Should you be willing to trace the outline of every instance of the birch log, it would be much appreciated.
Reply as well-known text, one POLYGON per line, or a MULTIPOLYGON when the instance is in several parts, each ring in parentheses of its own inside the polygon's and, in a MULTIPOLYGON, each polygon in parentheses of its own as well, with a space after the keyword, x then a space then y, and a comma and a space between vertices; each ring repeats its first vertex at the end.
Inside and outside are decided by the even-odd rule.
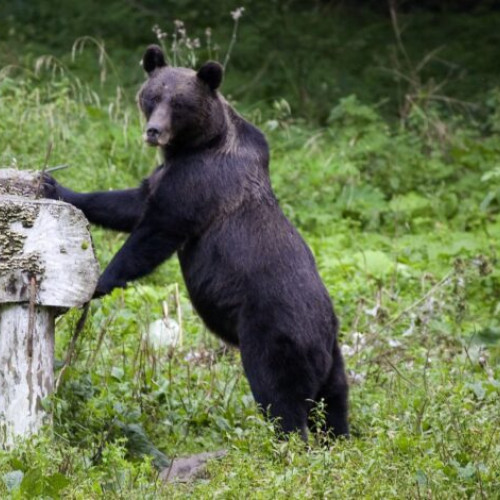
POLYGON ((43 400, 53 391, 54 321, 56 314, 71 307, 82 305, 90 299, 96 286, 99 273, 86 220, 81 211, 66 203, 44 199, 37 199, 38 181, 36 175, 4 168, 0 173, 0 447, 10 447, 17 436, 26 437, 40 429, 41 425, 51 420, 44 409, 43 400))

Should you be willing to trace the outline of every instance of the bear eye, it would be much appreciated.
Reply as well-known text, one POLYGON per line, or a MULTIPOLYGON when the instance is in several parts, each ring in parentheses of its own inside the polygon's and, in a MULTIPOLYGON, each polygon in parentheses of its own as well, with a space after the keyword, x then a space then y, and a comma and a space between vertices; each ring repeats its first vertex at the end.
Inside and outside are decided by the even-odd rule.
POLYGON ((192 111, 196 112, 197 109, 196 106, 189 102, 189 100, 185 99, 172 99, 171 104, 172 109, 177 111, 181 110, 187 112, 192 111))
POLYGON ((182 108, 183 106, 183 102, 177 99, 173 99, 171 102, 171 104, 172 108, 177 110, 182 108))
POLYGON ((140 105, 142 109, 146 115, 150 115, 153 111, 155 106, 159 101, 160 100, 155 97, 145 96, 141 96, 140 99, 140 105))

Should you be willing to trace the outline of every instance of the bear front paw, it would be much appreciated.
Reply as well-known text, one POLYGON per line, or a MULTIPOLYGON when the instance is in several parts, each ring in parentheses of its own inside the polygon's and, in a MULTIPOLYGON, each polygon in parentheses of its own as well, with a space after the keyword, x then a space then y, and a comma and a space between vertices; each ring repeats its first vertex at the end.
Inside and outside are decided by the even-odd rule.
POLYGON ((99 280, 93 295, 93 299, 99 298, 109 294, 116 288, 126 288, 126 282, 113 282, 109 280, 105 279, 104 280, 102 275, 99 280))
POLYGON ((45 198, 57 200, 61 199, 59 192, 59 185, 55 179, 50 175, 43 172, 41 180, 41 186, 42 194, 45 198))

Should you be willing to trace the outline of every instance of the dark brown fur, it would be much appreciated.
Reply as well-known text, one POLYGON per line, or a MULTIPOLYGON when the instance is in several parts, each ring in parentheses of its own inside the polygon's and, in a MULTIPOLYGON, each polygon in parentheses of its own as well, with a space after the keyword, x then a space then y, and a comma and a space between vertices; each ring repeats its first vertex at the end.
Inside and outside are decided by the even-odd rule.
POLYGON ((283 214, 272 191, 268 171, 269 151, 264 135, 235 112, 216 90, 222 78, 222 68, 216 63, 207 63, 197 73, 189 69, 167 67, 159 47, 152 46, 145 54, 144 66, 150 76, 138 94, 139 104, 147 119, 145 138, 150 144, 162 147, 165 162, 138 189, 83 194, 72 192, 48 178, 45 186, 48 196, 61 198, 80 207, 92 222, 114 229, 131 231, 130 237, 105 270, 99 282, 96 294, 101 295, 149 273, 172 254, 177 252, 187 287, 194 306, 209 328, 226 341, 240 347, 243 365, 256 401, 271 417, 278 418, 284 432, 299 431, 305 438, 309 411, 313 401, 324 399, 326 406, 326 428, 335 435, 348 435, 347 412, 347 385, 341 353, 337 341, 337 322, 329 296, 318 274, 312 254, 300 235, 283 214))

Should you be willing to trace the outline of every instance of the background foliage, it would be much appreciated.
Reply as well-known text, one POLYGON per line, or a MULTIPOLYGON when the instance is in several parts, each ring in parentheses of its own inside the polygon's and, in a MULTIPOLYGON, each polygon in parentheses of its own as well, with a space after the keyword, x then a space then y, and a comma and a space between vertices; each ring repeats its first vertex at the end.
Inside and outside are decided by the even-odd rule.
MULTIPOLYGON (((0 496, 15 498, 96 498, 219 497, 468 498, 496 498, 500 487, 500 274, 496 260, 500 230, 500 96, 497 59, 499 14, 495 2, 404 2, 400 5, 365 2, 199 0, 79 2, 18 0, 0 4, 0 164, 40 170, 50 142, 54 145, 49 165, 69 164, 56 178, 78 191, 133 186, 152 169, 159 158, 142 144, 140 119, 133 98, 144 76, 138 63, 145 46, 160 37, 171 57, 184 65, 214 57, 224 61, 232 44, 223 90, 239 111, 265 131, 272 149, 271 177, 282 206, 311 246, 342 323, 342 340, 351 383, 351 423, 354 437, 348 442, 324 443, 318 435, 307 450, 297 439, 280 443, 257 412, 236 351, 229 349, 208 333, 190 305, 175 258, 143 281, 92 304, 91 315, 57 393, 48 403, 54 411, 55 430, 0 454, 0 496), (227 448, 227 457, 211 465, 209 477, 187 485, 163 485, 155 472, 177 455, 227 448), (182 325, 183 343, 173 348, 162 346, 148 336, 149 325, 163 316, 166 302, 171 318, 182 325), (245 6, 235 34, 231 12, 245 6)), ((92 234, 103 267, 123 242, 123 236, 96 228, 92 234)), ((57 323, 57 358, 64 359, 79 313, 73 310, 57 323)))

